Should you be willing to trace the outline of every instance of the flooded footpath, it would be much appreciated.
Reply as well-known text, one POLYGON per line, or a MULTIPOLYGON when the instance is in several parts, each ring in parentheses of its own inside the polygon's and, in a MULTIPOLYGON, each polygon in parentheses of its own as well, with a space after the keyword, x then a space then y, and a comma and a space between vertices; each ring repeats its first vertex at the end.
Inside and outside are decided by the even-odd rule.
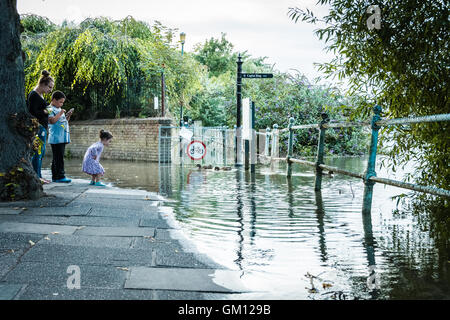
MULTIPOLYGON (((73 178, 71 183, 52 183, 43 187, 47 195, 36 201, 0 202, 0 300, 126 300, 184 300, 225 299, 231 295, 249 291, 239 279, 239 273, 214 262, 205 255, 198 253, 163 210, 164 199, 155 193, 139 190, 124 189, 111 186, 105 188, 89 185, 89 180, 73 178)), ((49 178, 49 171, 45 170, 43 176, 49 178)))
MULTIPOLYGON (((311 168, 295 165, 291 181, 285 178, 285 167, 281 164, 272 172, 268 166, 258 166, 255 175, 234 168, 230 171, 200 170, 193 166, 163 166, 153 163, 103 160, 106 171, 105 181, 111 186, 153 192, 168 199, 160 209, 167 217, 171 217, 178 230, 195 245, 195 249, 226 269, 236 271, 240 283, 249 291, 239 294, 239 299, 448 299, 450 295, 449 258, 444 246, 436 241, 413 214, 391 197, 407 192, 398 188, 375 184, 371 217, 362 217, 361 210, 362 206, 363 184, 361 180, 340 175, 325 175, 321 193, 314 192, 314 174, 311 168)), ((325 163, 356 172, 364 172, 366 163, 364 158, 332 158, 325 163)), ((71 177, 88 178, 80 171, 80 159, 66 160, 66 172, 71 177)), ((377 168, 378 176, 399 179, 400 172, 393 176, 377 168)))

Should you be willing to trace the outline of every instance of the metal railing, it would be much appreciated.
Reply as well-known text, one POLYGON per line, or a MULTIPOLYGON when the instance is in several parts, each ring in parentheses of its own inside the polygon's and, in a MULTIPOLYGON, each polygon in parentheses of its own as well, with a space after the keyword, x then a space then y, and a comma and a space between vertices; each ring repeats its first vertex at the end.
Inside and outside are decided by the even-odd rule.
POLYGON ((287 161, 286 177, 290 178, 292 174, 292 164, 295 163, 307 165, 315 168, 315 191, 321 190, 322 176, 322 171, 326 170, 345 175, 362 179, 365 183, 363 202, 363 214, 370 213, 371 211, 373 188, 375 182, 439 196, 450 197, 450 191, 444 189, 410 183, 384 178, 377 177, 375 168, 378 138, 378 131, 383 126, 429 122, 450 121, 450 114, 441 114, 428 116, 391 119, 381 119, 381 106, 374 106, 374 114, 371 121, 351 122, 331 122, 327 114, 323 113, 321 122, 317 124, 310 124, 293 126, 294 119, 290 117, 288 128, 278 130, 278 126, 274 125, 273 131, 271 133, 269 127, 266 131, 265 151, 263 157, 270 158, 272 168, 274 161, 287 161), (362 173, 356 173, 324 164, 324 146, 326 128, 362 127, 363 126, 371 127, 372 131, 368 162, 366 172, 362 173), (315 128, 320 129, 316 162, 292 158, 293 148, 293 131, 300 129, 308 129, 315 128), (279 132, 289 132, 287 156, 284 158, 279 157, 278 152, 279 132), (272 142, 271 154, 269 155, 270 138, 272 142))

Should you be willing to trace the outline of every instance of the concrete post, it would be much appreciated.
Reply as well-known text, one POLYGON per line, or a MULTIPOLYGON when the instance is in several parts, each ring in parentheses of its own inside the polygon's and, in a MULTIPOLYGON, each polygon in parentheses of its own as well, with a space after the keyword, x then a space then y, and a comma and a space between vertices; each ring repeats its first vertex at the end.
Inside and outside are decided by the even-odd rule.
POLYGON ((376 125, 377 121, 381 120, 381 115, 382 110, 381 106, 377 105, 373 108, 374 114, 371 124, 372 131, 368 163, 364 181, 365 186, 364 190, 363 203, 362 214, 371 214, 372 199, 374 182, 368 179, 373 176, 376 176, 375 166, 376 164, 376 158, 378 138, 378 134, 380 126, 376 125))
POLYGON ((292 162, 290 162, 290 158, 292 157, 293 149, 293 131, 292 127, 294 123, 294 118, 291 117, 289 120, 289 126, 288 124, 289 134, 288 146, 287 155, 287 173, 286 171, 287 178, 290 178, 292 174, 292 162))
POLYGON ((315 188, 314 186, 315 191, 317 191, 321 190, 322 176, 322 170, 319 166, 319 165, 324 163, 323 159, 324 157, 324 145, 325 133, 326 129, 323 125, 330 121, 327 114, 325 113, 321 113, 322 120, 320 124, 320 130, 319 137, 317 154, 316 163, 315 174, 316 172, 315 181, 315 188))

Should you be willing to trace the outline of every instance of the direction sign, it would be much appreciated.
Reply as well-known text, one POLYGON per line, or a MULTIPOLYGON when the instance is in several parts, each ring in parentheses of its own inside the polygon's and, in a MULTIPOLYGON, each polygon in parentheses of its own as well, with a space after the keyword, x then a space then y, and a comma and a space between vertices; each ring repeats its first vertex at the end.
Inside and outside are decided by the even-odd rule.
POLYGON ((269 73, 241 73, 241 78, 273 78, 273 74, 269 73))

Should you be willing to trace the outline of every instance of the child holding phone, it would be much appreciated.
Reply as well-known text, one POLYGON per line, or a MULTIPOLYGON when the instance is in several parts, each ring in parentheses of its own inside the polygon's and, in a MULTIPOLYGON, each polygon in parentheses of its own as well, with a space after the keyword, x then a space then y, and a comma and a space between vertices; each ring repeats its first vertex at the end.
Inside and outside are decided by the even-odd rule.
POLYGON ((55 91, 52 96, 51 103, 47 109, 49 113, 49 144, 51 145, 53 156, 51 167, 52 175, 52 181, 60 183, 68 183, 72 180, 65 177, 64 162, 65 145, 70 143, 69 121, 74 110, 73 108, 67 112, 62 107, 65 101, 66 97, 62 91, 55 91))

